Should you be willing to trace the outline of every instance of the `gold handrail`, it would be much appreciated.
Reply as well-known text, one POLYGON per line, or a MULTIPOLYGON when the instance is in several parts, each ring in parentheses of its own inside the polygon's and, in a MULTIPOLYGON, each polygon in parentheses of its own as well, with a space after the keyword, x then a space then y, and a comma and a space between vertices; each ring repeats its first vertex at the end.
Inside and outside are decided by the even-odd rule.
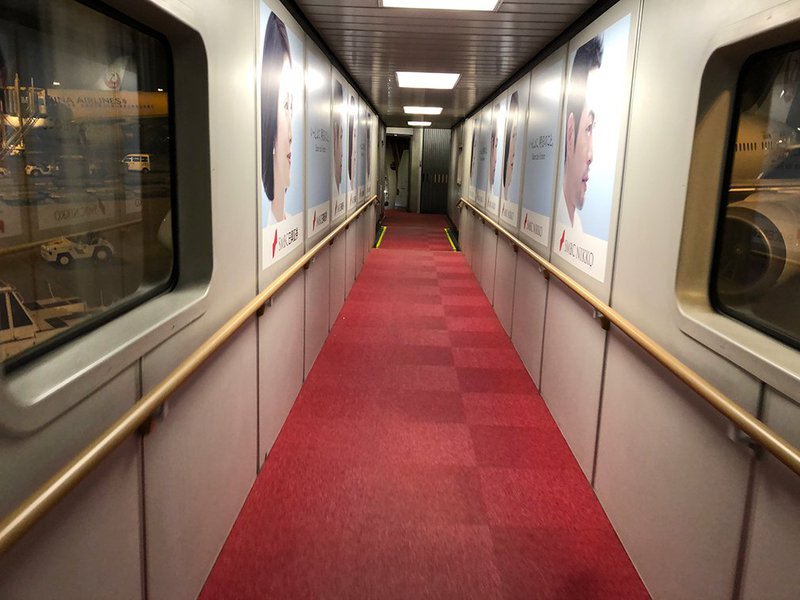
POLYGON ((0 523, 0 556, 4 553, 119 445, 139 428, 185 381, 285 284, 367 209, 377 198, 374 194, 368 201, 293 264, 222 326, 184 360, 177 367, 65 466, 34 492, 0 523))
POLYGON ((492 226, 525 254, 539 264, 544 270, 557 278, 643 349, 693 390, 730 421, 794 472, 800 476, 800 451, 767 425, 737 404, 702 377, 671 354, 620 314, 547 260, 526 246, 524 242, 505 230, 502 225, 495 221, 464 198, 459 201, 492 226))

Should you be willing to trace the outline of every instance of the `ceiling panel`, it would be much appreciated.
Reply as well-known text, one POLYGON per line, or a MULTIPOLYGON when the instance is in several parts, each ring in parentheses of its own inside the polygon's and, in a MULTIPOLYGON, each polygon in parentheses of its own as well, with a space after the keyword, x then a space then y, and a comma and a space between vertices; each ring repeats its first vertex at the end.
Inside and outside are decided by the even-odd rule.
POLYGON ((392 9, 378 7, 378 0, 295 0, 298 6, 377 109, 388 126, 404 126, 414 117, 403 114, 403 105, 434 105, 445 107, 441 116, 425 117, 436 127, 449 128, 473 109, 594 4, 596 0, 504 0, 496 12, 392 9), (394 73, 398 71, 459 72, 461 77, 454 90, 419 90, 399 88, 394 73))

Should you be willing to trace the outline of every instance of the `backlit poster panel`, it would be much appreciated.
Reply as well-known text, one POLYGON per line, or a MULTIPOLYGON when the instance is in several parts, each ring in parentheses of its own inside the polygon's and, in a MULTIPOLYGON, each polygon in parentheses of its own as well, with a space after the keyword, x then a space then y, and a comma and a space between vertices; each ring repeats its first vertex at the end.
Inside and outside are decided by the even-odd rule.
POLYGON ((371 197, 374 193, 373 176, 374 172, 373 163, 373 148, 372 143, 376 138, 374 128, 375 117, 368 109, 365 123, 366 139, 365 149, 366 157, 365 166, 366 164, 365 195, 365 199, 371 197))
POLYGON ((506 95, 502 95, 491 103, 491 118, 489 132, 489 146, 488 181, 486 203, 486 211, 488 215, 496 219, 498 219, 501 188, 504 141, 505 133, 506 95))
POLYGON ((258 95, 260 118, 259 134, 261 237, 261 270, 266 269, 295 250, 302 248, 304 236, 304 50, 304 41, 262 2, 260 9, 259 34, 258 95))
POLYGON ((614 208, 618 161, 620 157, 620 130, 624 126, 623 117, 627 111, 630 83, 627 79, 628 51, 632 20, 629 13, 587 41, 570 44, 562 127, 564 137, 556 204, 556 225, 554 229, 554 253, 598 281, 605 282, 611 216, 614 208))
POLYGON ((465 121, 464 148, 464 173, 466 173, 462 187, 462 196, 471 201, 475 202, 476 184, 476 176, 475 161, 477 154, 477 140, 476 121, 473 117, 465 121))
POLYGON ((485 208, 486 202, 489 168, 489 149, 490 137, 491 115, 492 108, 489 106, 482 111, 479 118, 480 126, 477 136, 478 137, 477 148, 478 153, 476 159, 476 187, 475 204, 481 208, 485 208))
POLYGON ((355 208, 357 200, 357 146, 358 140, 357 136, 358 130, 358 103, 357 98, 352 89, 348 88, 347 115, 347 131, 348 141, 347 145, 348 155, 348 166, 347 170, 348 176, 347 207, 348 214, 355 208))
POLYGON ((0 239, 10 237, 18 236, 22 234, 22 216, 20 207, 6 201, 0 200, 0 239))
POLYGON ((368 155, 367 152, 367 144, 369 143, 367 131, 367 114, 365 102, 359 97, 358 102, 359 111, 358 114, 358 129, 357 133, 358 145, 357 169, 358 177, 358 200, 357 204, 361 204, 365 200, 366 194, 366 164, 368 155))
POLYGON ((330 223, 330 202, 332 186, 331 181, 332 162, 331 153, 331 64, 321 55, 309 48, 306 67, 307 120, 306 127, 307 142, 306 147, 306 160, 308 176, 306 182, 306 229, 308 238, 328 231, 330 223))
POLYGON ((545 249, 549 247, 552 214, 559 159, 564 160, 561 150, 561 109, 564 72, 566 64, 566 47, 563 47, 532 71, 531 76, 526 143, 525 172, 520 230, 520 237, 536 242, 545 249))
POLYGON ((505 110, 502 161, 498 167, 500 184, 500 222, 512 229, 516 229, 518 224, 520 198, 522 190, 522 176, 524 165, 526 140, 526 119, 529 93, 530 77, 526 76, 509 90, 505 99, 505 110))
POLYGON ((332 76, 331 103, 331 116, 332 148, 331 156, 332 164, 332 194, 331 201, 332 223, 336 223, 345 217, 348 185, 348 100, 349 96, 348 87, 344 80, 338 72, 334 70, 332 76))

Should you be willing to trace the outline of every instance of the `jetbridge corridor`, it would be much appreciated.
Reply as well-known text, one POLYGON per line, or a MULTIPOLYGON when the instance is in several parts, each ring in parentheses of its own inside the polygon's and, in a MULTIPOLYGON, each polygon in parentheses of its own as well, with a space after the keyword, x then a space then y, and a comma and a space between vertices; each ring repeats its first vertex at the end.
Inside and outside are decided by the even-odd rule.
POLYGON ((275 0, 5 1, 0 12, 0 288, 0 598, 623 598, 796 599, 800 583, 800 325, 800 0, 711 0, 692 6, 661 0, 427 0, 275 0))

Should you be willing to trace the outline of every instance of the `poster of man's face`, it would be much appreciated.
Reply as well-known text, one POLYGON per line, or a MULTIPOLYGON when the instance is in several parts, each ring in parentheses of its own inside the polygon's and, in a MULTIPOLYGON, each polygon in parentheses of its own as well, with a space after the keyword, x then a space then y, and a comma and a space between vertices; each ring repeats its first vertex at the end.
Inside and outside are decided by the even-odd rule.
POLYGON ((570 51, 562 128, 563 162, 560 175, 557 221, 554 240, 558 253, 599 281, 604 281, 611 218, 614 207, 616 175, 620 152, 620 137, 628 104, 630 83, 628 47, 629 43, 631 16, 627 15, 570 51))

